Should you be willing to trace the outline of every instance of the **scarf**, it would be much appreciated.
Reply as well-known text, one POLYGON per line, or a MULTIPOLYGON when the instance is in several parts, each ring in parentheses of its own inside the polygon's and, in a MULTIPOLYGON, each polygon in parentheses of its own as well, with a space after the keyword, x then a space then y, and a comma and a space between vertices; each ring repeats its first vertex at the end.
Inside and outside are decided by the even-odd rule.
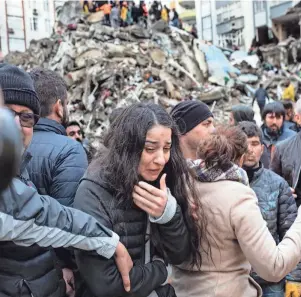
POLYGON ((202 160, 197 160, 193 161, 189 160, 188 165, 196 172, 197 178, 201 182, 212 182, 221 181, 225 180, 238 182, 243 184, 249 187, 249 183, 247 173, 240 167, 233 163, 229 164, 226 168, 221 168, 216 165, 207 168, 205 164, 202 160))

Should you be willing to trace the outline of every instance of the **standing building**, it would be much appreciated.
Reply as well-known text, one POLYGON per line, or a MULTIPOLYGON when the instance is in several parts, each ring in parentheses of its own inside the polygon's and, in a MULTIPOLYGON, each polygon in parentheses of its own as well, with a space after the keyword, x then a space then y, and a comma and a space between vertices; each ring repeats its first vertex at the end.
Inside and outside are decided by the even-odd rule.
POLYGON ((254 41, 264 44, 269 43, 275 37, 281 41, 285 39, 290 35, 300 38, 301 10, 300 0, 293 0, 289 1, 283 0, 226 0, 222 1, 214 0, 195 0, 196 8, 197 26, 200 38, 212 42, 217 45, 224 47, 230 47, 237 46, 243 49, 248 50, 254 41))
POLYGON ((55 1, 51 0, 6 0, 4 1, 0 1, 0 55, 6 55, 8 52, 17 50, 20 51, 24 51, 29 46, 31 39, 38 39, 51 36, 55 15, 55 1))

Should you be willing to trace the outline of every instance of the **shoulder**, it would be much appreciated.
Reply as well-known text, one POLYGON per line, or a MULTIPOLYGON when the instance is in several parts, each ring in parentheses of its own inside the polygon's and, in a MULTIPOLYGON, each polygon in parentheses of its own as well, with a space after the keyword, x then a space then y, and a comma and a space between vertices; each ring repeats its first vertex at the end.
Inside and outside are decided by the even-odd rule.
POLYGON ((211 200, 213 204, 219 203, 219 204, 224 206, 229 207, 238 203, 248 198, 257 200, 256 194, 250 187, 238 182, 232 181, 220 181, 216 182, 208 183, 203 183, 197 182, 197 189, 199 194, 202 200, 202 196, 206 196, 211 200))
POLYGON ((298 140, 298 134, 295 132, 289 129, 288 128, 285 132, 289 133, 285 135, 287 135, 290 137, 286 139, 277 143, 276 148, 280 150, 284 150, 289 147, 298 140), (292 132, 294 133, 291 133, 292 132))

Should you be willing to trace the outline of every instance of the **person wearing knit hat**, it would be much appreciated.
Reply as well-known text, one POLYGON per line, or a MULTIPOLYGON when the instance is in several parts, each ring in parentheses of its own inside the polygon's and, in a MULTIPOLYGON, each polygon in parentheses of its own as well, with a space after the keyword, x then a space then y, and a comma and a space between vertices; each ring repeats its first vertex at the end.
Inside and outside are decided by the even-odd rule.
MULTIPOLYGON (((66 285, 57 260, 54 256, 54 248, 62 247, 66 248, 71 247, 88 251, 92 251, 108 259, 115 255, 117 266, 122 277, 125 290, 130 291, 130 283, 129 272, 132 267, 132 260, 126 249, 119 241, 119 236, 102 225, 93 217, 76 209, 65 207, 51 197, 45 194, 41 196, 36 189, 35 185, 30 181, 27 169, 27 165, 31 158, 30 152, 26 149, 23 153, 22 164, 18 164, 15 172, 18 173, 0 194, 0 296, 17 296, 58 297, 73 296, 66 293, 66 289, 70 284, 66 285)), ((33 127, 37 122, 40 109, 40 104, 31 79, 27 73, 17 67, 0 62, 0 86, 2 90, 5 105, 12 113, 23 137, 23 146, 27 149, 33 134, 33 127)), ((1 121, 1 128, 5 129, 5 122, 1 121)), ((12 137, 19 138, 18 134, 11 133, 12 137)), ((4 169, 5 173, 9 174, 9 169, 4 169)), ((39 172, 40 176, 44 174, 43 170, 39 172)), ((0 152, 4 150, 0 147, 0 152)))
POLYGON ((214 131, 214 119, 212 113, 206 104, 200 101, 190 101, 184 101, 178 104, 172 109, 171 114, 172 117, 177 124, 180 134, 180 146, 185 158, 188 159, 195 160, 199 141, 214 131))
POLYGON ((5 105, 13 114, 15 116, 16 122, 20 130, 22 137, 24 148, 26 150, 32 140, 33 132, 33 127, 37 122, 39 118, 40 108, 40 103, 34 88, 33 82, 30 76, 23 70, 15 66, 4 63, 0 63, 0 86, 2 90, 5 105))

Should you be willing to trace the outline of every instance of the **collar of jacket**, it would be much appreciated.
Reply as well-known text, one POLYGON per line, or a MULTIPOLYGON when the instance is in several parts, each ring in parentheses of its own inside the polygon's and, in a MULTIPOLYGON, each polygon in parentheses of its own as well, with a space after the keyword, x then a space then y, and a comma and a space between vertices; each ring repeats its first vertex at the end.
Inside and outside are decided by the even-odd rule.
POLYGON ((64 135, 66 136, 66 129, 59 123, 53 120, 46 118, 40 118, 38 122, 34 127, 34 131, 42 131, 53 132, 57 134, 64 135))
POLYGON ((207 168, 202 160, 198 160, 190 161, 192 160, 187 160, 189 167, 195 171, 197 179, 201 182, 209 182, 224 181, 226 180, 238 182, 243 184, 249 186, 249 183, 247 173, 241 168, 234 163, 230 164, 228 168, 222 169, 216 165, 207 168))
POLYGON ((264 170, 263 164, 260 162, 259 167, 260 165, 260 169, 255 172, 254 171, 254 175, 252 181, 249 181, 251 186, 252 184, 253 183, 258 180, 258 179, 262 174, 264 170))
POLYGON ((25 151, 23 154, 20 167, 19 166, 19 171, 17 172, 17 176, 22 176, 25 171, 26 173, 26 168, 28 164, 32 158, 32 156, 29 152, 25 151))

